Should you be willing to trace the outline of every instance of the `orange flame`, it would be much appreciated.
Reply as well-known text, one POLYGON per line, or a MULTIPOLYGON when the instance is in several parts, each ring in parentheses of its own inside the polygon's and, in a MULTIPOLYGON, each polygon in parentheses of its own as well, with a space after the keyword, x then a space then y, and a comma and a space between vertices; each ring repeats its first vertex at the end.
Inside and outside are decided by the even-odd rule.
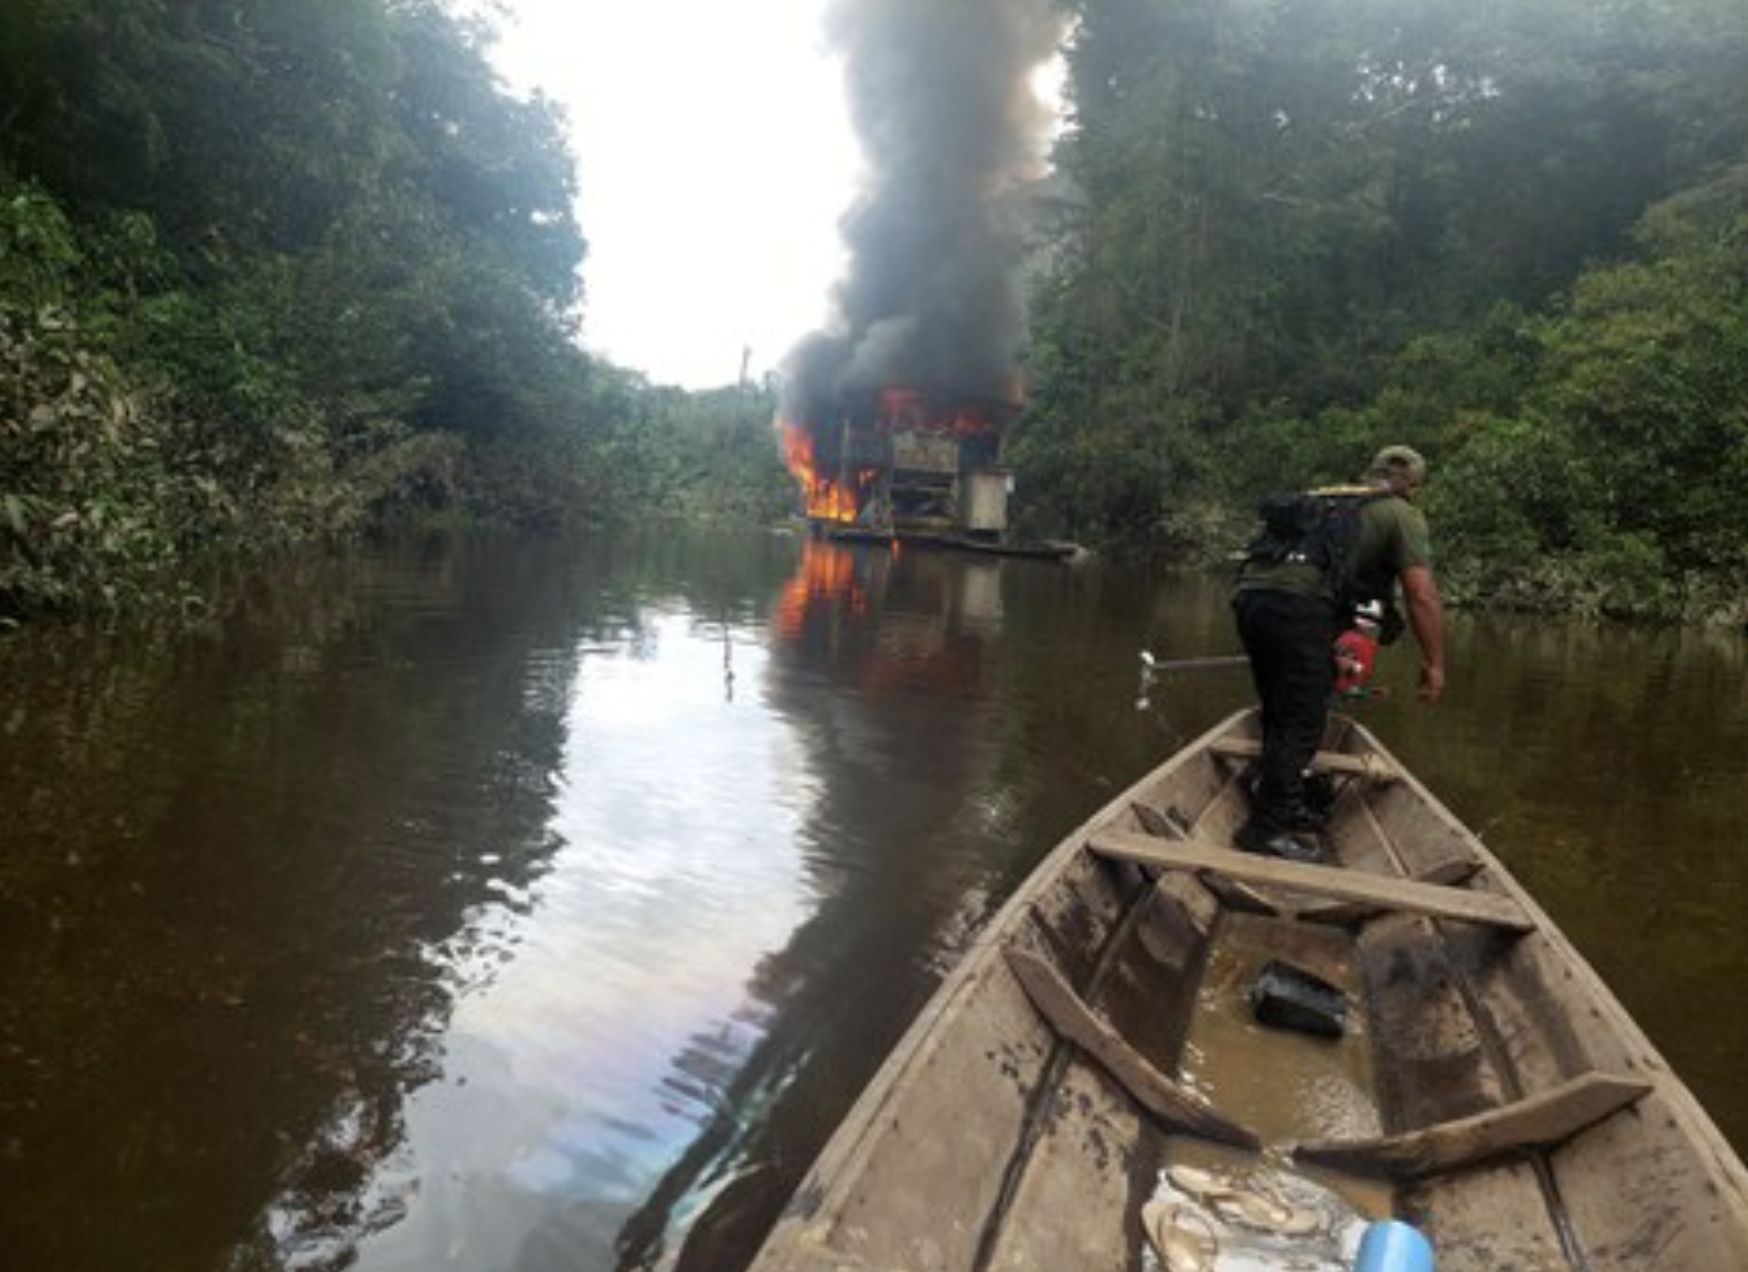
POLYGON ((988 432, 995 428, 995 422, 985 408, 974 404, 960 404, 945 408, 922 391, 909 388, 892 387, 882 390, 879 397, 880 413, 879 427, 889 431, 907 431, 964 436, 988 432))
POLYGON ((807 428, 780 420, 785 463, 800 485, 806 516, 811 519, 849 524, 856 521, 867 489, 878 475, 878 469, 863 468, 856 471, 848 483, 821 473, 815 454, 813 438, 807 428))
MULTIPOLYGON (((826 427, 842 428, 846 449, 853 438, 857 444, 851 452, 866 455, 878 442, 876 435, 917 434, 966 440, 979 437, 996 439, 1018 404, 1014 401, 966 400, 905 386, 890 386, 877 392, 872 413, 850 410, 826 427)), ((882 470, 878 465, 831 473, 818 453, 814 431, 809 425, 779 418, 784 460, 798 483, 806 516, 812 520, 848 524, 857 522, 879 489, 882 470)))

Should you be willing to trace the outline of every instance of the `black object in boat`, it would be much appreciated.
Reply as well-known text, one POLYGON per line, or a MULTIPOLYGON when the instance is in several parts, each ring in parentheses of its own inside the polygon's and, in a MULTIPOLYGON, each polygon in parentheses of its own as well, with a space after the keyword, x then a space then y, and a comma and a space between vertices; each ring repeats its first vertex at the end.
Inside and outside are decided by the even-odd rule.
POLYGON ((1280 960, 1270 960, 1263 968, 1250 994, 1254 1017, 1262 1024, 1338 1039, 1344 1032, 1348 1004, 1346 996, 1339 988, 1303 969, 1280 960))

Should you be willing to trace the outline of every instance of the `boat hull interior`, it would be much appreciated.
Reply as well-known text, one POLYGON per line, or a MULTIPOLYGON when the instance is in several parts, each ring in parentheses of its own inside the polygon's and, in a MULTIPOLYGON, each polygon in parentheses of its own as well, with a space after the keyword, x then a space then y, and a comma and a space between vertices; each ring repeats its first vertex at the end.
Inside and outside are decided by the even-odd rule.
POLYGON ((1234 869, 1192 868, 1200 851, 1223 867, 1232 832, 1247 812, 1242 780, 1257 739, 1253 714, 1227 720, 1125 793, 1058 847, 997 917, 915 1023, 809 1174, 754 1265, 760 1272, 807 1268, 958 1270, 1193 1266, 1225 1229, 1167 1205, 1187 1179, 1204 1207, 1256 1187, 1264 1197, 1321 1195, 1358 1223, 1394 1215, 1422 1229, 1446 1272, 1512 1269, 1716 1269, 1748 1267, 1748 1182, 1733 1152, 1602 983, 1484 847, 1357 724, 1335 718, 1321 754, 1338 791, 1324 845, 1343 870, 1317 872, 1316 887, 1253 857, 1234 869), (1266 965, 1280 960, 1339 989, 1346 1009, 1338 1038, 1259 1024, 1252 992, 1266 965), (1160 850, 1194 859, 1153 861, 1160 850))

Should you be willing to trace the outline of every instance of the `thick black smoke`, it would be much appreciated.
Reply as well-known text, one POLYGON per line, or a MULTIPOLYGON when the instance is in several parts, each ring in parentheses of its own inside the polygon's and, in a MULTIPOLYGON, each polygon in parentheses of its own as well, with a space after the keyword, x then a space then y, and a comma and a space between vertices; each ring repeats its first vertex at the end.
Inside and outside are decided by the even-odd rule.
POLYGON ((849 274, 834 291, 835 318, 827 330, 805 339, 788 358, 784 414, 789 420, 817 422, 841 396, 896 385, 998 399, 1007 397, 1025 327, 1017 273, 1023 247, 1012 196, 1039 173, 1050 118, 1029 87, 1029 74, 1054 52, 1062 22, 1051 0, 835 0, 827 19, 828 37, 845 58, 852 117, 870 174, 866 187, 840 227, 850 252, 849 274))

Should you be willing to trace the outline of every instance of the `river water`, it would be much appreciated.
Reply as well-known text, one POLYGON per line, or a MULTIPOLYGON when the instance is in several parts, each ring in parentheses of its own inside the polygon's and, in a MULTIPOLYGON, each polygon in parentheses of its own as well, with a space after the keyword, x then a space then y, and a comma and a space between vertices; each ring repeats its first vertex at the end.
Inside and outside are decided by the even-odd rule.
MULTIPOLYGON (((1201 578, 812 543, 788 534, 660 531, 579 545, 484 539, 407 545, 289 563, 229 587, 210 618, 191 626, 19 631, 0 640, 0 1238, 9 1266, 59 1269, 595 1270, 741 1267, 825 1137, 970 937, 1057 838, 1173 749, 1249 699, 1243 669, 1171 674, 1138 697, 1138 651, 1179 658, 1234 648, 1219 584, 1201 578)), ((1740 636, 1458 616, 1451 622, 1451 690, 1436 709, 1413 701, 1413 655, 1392 650, 1362 717, 1511 867, 1599 969, 1739 1148, 1748 1148, 1748 649, 1740 636)))

